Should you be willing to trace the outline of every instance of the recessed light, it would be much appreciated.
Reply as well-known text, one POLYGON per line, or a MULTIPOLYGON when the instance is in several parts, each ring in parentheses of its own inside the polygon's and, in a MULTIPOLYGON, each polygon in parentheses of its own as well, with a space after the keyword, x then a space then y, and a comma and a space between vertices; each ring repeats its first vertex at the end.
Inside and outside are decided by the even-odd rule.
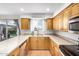
POLYGON ((24 11, 24 9, 22 8, 20 8, 20 11, 24 11))
POLYGON ((48 9, 47 7, 46 11, 50 11, 49 7, 48 9))

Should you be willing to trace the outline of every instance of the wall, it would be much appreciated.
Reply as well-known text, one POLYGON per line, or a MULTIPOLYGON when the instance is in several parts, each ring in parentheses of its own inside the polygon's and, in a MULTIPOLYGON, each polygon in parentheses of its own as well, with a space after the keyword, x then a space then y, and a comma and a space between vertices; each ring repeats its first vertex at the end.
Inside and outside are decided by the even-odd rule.
POLYGON ((0 15, 0 19, 18 19, 20 17, 17 15, 0 15))

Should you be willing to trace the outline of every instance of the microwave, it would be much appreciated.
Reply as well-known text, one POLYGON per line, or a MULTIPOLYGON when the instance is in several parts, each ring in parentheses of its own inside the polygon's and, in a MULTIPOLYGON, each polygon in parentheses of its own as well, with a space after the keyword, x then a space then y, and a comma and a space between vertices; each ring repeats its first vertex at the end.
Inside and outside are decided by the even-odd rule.
POLYGON ((69 20, 69 31, 75 32, 79 32, 79 16, 77 17, 75 17, 69 20))

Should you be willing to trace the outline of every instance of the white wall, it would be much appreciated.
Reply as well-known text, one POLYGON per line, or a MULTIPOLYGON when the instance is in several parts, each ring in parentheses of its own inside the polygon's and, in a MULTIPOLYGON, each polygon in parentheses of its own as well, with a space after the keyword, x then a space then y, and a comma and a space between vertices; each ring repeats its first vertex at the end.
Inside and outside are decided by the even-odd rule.
POLYGON ((0 15, 0 19, 18 19, 20 17, 17 15, 0 15))

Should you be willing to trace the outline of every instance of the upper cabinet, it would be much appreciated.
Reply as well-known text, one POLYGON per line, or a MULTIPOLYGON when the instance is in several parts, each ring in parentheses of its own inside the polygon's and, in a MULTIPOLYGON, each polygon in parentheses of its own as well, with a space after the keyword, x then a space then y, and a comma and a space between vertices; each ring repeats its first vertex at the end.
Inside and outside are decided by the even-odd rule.
POLYGON ((68 22, 70 18, 77 16, 79 16, 79 3, 74 3, 70 5, 62 11, 56 16, 53 18, 53 30, 64 31, 68 31, 69 26, 68 28, 68 22))
POLYGON ((24 30, 29 30, 30 28, 30 19, 28 18, 21 18, 21 29, 24 30))
POLYGON ((79 16, 79 3, 74 3, 71 10, 72 10, 72 16, 75 17, 75 16, 79 16))
POLYGON ((53 26, 52 22, 53 24, 52 20, 54 20, 52 18, 48 18, 46 21, 47 26, 47 30, 52 30, 53 26))
POLYGON ((70 18, 72 13, 71 9, 71 5, 70 7, 65 9, 63 12, 63 31, 68 31, 69 26, 68 28, 68 22, 70 18))
POLYGON ((59 31, 63 30, 63 13, 60 13, 58 17, 58 27, 59 29, 58 28, 59 31))
POLYGON ((62 26, 63 18, 63 13, 61 13, 53 19, 53 29, 56 30, 62 30, 62 26))
POLYGON ((56 30, 57 30, 57 18, 54 18, 53 21, 53 29, 56 30))

